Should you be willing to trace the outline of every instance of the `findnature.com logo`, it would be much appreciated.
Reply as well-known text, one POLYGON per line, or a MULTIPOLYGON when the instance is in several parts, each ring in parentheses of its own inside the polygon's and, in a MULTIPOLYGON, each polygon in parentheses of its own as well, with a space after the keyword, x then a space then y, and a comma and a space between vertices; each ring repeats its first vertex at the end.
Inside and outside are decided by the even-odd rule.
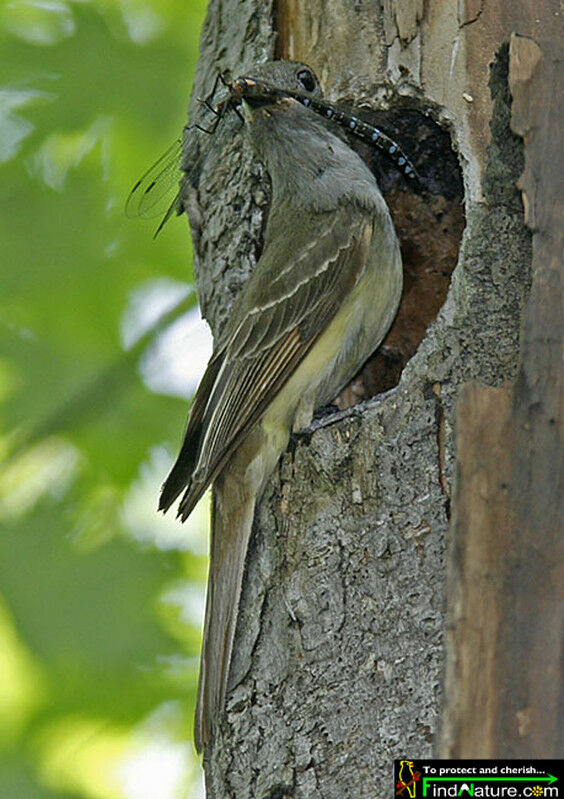
POLYGON ((395 796, 404 799, 454 799, 469 797, 477 799, 559 799, 562 762, 551 760, 520 761, 514 760, 503 761, 497 760, 413 760, 404 758, 395 761, 394 775, 395 779, 395 796))

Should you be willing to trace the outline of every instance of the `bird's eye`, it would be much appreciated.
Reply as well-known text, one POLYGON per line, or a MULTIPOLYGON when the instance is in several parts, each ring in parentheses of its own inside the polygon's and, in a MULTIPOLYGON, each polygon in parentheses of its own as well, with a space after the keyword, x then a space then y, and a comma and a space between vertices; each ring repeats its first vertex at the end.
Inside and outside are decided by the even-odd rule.
POLYGON ((297 74, 297 80, 306 91, 311 92, 316 88, 316 81, 311 71, 307 69, 302 69, 297 74))

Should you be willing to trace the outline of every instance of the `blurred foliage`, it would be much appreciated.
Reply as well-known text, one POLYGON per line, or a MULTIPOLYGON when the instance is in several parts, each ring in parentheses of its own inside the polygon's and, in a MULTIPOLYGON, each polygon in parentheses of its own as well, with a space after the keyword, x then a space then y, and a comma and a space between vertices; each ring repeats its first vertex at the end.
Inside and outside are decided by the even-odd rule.
POLYGON ((198 769, 188 740, 195 697, 204 571, 202 509, 184 528, 155 514, 158 486, 165 475, 185 420, 186 400, 148 390, 139 364, 162 330, 194 305, 186 220, 172 220, 154 243, 156 221, 126 220, 122 208, 132 184, 180 132, 184 122, 205 7, 204 0, 17 1, 0 3, 0 169, 2 263, 0 276, 0 796, 12 799, 94 798, 99 799, 164 799, 197 794, 189 786, 198 769), (150 307, 128 344, 124 324, 138 290, 159 285, 180 288, 161 319, 150 307))

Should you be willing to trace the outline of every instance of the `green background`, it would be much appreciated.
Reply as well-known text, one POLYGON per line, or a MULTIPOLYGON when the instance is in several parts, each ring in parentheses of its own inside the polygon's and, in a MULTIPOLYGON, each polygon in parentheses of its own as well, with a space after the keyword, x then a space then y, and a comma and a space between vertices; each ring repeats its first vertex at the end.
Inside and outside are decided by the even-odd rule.
POLYGON ((205 4, 194 0, 99 0, 95 2, 16 2, 1 3, 0 122, 1 214, 0 329, 0 798, 94 797, 98 799, 170 799, 200 796, 200 772, 190 739, 197 673, 205 571, 205 506, 184 527, 155 513, 158 490, 178 444, 188 405, 178 391, 151 390, 143 366, 165 328, 195 304, 187 220, 171 220, 156 241, 151 240, 158 220, 127 219, 122 211, 130 186, 179 134, 185 118, 205 4), (164 322, 151 299, 164 293, 169 297, 164 322))

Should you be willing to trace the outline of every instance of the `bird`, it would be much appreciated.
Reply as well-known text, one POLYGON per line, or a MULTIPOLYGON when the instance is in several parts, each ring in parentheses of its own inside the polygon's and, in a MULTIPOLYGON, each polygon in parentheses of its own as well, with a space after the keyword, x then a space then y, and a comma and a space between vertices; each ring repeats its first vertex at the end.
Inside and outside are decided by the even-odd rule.
MULTIPOLYGON (((243 130, 273 184, 261 256, 236 299, 192 402, 179 455, 161 489, 159 509, 166 512, 181 495, 177 514, 183 522, 212 483, 212 521, 208 583, 194 733, 196 749, 200 752, 211 744, 224 711, 236 627, 245 564, 256 504, 293 431, 301 430, 311 422, 314 411, 334 399, 381 342, 395 317, 402 290, 402 266, 399 245, 390 214, 373 174, 348 144, 340 127, 288 96, 247 96, 241 91, 243 130)), ((322 91, 313 69, 296 61, 270 61, 250 68, 237 85, 241 88, 256 81, 321 97, 322 91)))
POLYGON ((399 776, 398 776, 400 788, 406 788, 411 799, 414 799, 416 790, 416 783, 413 770, 414 762, 407 760, 401 760, 400 765, 399 776))

